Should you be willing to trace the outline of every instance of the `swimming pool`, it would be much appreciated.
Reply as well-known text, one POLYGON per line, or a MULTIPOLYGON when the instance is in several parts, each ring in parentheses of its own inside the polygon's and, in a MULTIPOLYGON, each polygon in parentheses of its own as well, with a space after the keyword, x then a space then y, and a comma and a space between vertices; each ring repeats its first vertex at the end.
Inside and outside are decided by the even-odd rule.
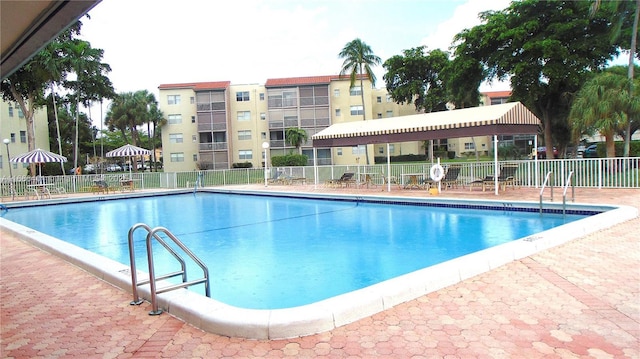
MULTIPOLYGON (((104 232, 92 233, 90 217, 102 223, 126 222, 123 218, 141 213, 149 215, 142 221, 154 226, 162 223, 154 223, 167 213, 189 230, 181 232, 164 223, 183 240, 191 236, 202 237, 203 233, 216 232, 217 237, 196 245, 205 248, 222 248, 229 239, 228 230, 242 228, 232 256, 242 267, 252 268, 251 272, 287 261, 271 256, 278 252, 284 252, 297 259, 304 251, 321 253, 320 258, 336 267, 353 267, 370 277, 363 281, 349 277, 347 281, 358 281, 356 289, 346 294, 331 293, 313 304, 295 303, 286 306, 304 305, 291 309, 250 310, 231 309, 223 305, 212 311, 210 307, 195 311, 193 303, 202 301, 201 297, 185 293, 167 293, 161 306, 181 312, 183 318, 189 317, 220 334, 262 338, 298 336, 330 329, 423 294, 426 290, 431 291, 526 255, 534 248, 544 246, 545 241, 544 228, 534 227, 524 235, 518 231, 535 217, 539 219, 534 207, 521 207, 519 211, 495 210, 506 207, 504 203, 488 203, 445 201, 428 203, 436 208, 416 205, 425 204, 423 200, 404 200, 399 212, 376 212, 384 206, 374 202, 399 202, 397 198, 361 198, 334 196, 333 201, 302 205, 305 200, 278 197, 270 198, 246 196, 252 203, 242 202, 235 205, 220 205, 235 219, 217 220, 226 217, 221 213, 214 213, 201 206, 206 202, 216 202, 209 196, 226 197, 230 195, 181 195, 180 206, 167 207, 165 203, 150 202, 145 199, 138 199, 135 205, 127 205, 120 201, 90 202, 78 217, 38 216, 41 223, 33 226, 53 227, 70 227, 74 231, 72 237, 89 237, 88 248, 102 250, 104 255, 122 255, 123 249, 116 249, 114 242, 122 241, 122 234, 104 232), (482 233, 494 233, 498 227, 505 227, 512 237, 508 239, 486 236, 486 242, 495 248, 489 256, 481 251, 473 255, 467 254, 482 248, 460 246, 462 251, 455 254, 458 259, 434 265, 438 262, 416 262, 406 256, 407 247, 399 249, 400 243, 409 238, 409 248, 423 257, 443 249, 432 244, 437 240, 450 239, 455 229, 446 226, 447 222, 456 223, 459 231, 470 232, 464 224, 474 219, 462 219, 459 207, 493 207, 491 218, 482 220, 482 233), (349 243, 335 254, 327 254, 324 247, 335 247, 334 243, 326 243, 328 235, 341 237, 349 243), (191 202, 209 218, 205 221, 193 218, 193 213, 185 210, 187 202, 191 202), (414 266, 399 269, 381 254, 402 258, 400 262, 414 266), (257 247, 267 247, 268 257, 263 254, 257 258, 249 254, 257 247), (349 224, 347 220, 364 217, 373 220, 360 225, 349 224), (242 327, 228 328, 232 313, 235 321, 242 327), (372 242, 386 242, 387 247, 380 251, 372 242), (289 224, 294 218, 305 221, 297 225, 289 224), (264 236, 271 239, 259 243, 255 240, 264 236), (338 256, 339 261, 328 261, 328 256, 338 256), (329 235, 319 230, 326 228, 332 230, 329 235), (520 220, 520 212, 531 218, 520 220), (181 296, 182 308, 178 304, 177 296, 181 296), (263 202, 257 209, 254 200, 263 202), (498 218, 498 214, 506 214, 507 218, 498 218), (516 225, 504 226, 505 221, 511 223, 516 225), (295 253, 292 248, 304 249, 295 253), (520 242, 512 240, 524 237, 520 242), (460 266, 465 257, 467 262, 460 266), (516 242, 519 246, 509 246, 516 242), (282 241, 289 242, 285 247, 282 241)), ((293 287, 295 296, 303 292, 313 292, 319 285, 308 270, 320 272, 320 280, 334 287, 334 281, 325 278, 327 269, 304 269, 298 264, 293 264, 284 271, 288 278, 302 278, 293 287)), ((242 277, 237 268, 229 272, 210 268, 213 279, 218 272, 242 277)), ((258 276, 252 281, 272 290, 273 283, 258 276)), ((596 212, 613 208, 582 207, 579 212, 596 212)), ((11 209, 7 215, 20 216, 21 209, 11 209)), ((63 206, 51 206, 51 211, 65 211, 63 206)), ((128 263, 125 242, 123 263, 128 263)), ((212 294, 216 292, 216 282, 212 279, 212 294)), ((122 264, 118 272, 126 277, 122 264)), ((50 211, 46 207, 38 211, 50 211)), ((131 226, 127 223, 124 232, 131 226)))
MULTIPOLYGON (((359 289, 436 264, 540 232, 585 217, 581 215, 550 214, 542 216, 534 212, 438 207, 410 204, 405 205, 346 200, 307 199, 212 193, 200 193, 123 199, 102 202, 98 205, 92 202, 10 210, 5 218, 68 242, 123 264, 129 264, 127 232, 135 223, 166 227, 200 258, 209 267, 212 298, 233 306, 252 309, 279 309, 305 305, 359 289)), ((173 272, 179 269, 176 261, 160 246, 155 246, 154 262, 157 274, 173 272)), ((139 231, 135 241, 138 268, 146 271, 145 231, 139 231)), ((196 266, 189 266, 187 272, 198 273, 196 266)), ((201 288, 190 288, 203 294, 201 288)))

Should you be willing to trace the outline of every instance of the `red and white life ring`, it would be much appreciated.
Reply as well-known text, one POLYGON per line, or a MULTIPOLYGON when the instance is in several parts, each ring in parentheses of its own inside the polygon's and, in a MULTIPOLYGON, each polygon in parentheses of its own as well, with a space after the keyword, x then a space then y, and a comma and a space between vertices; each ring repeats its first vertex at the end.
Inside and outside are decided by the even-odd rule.
POLYGON ((445 172, 443 168, 440 164, 436 164, 431 167, 430 172, 430 177, 433 181, 438 182, 442 180, 444 176, 445 172))

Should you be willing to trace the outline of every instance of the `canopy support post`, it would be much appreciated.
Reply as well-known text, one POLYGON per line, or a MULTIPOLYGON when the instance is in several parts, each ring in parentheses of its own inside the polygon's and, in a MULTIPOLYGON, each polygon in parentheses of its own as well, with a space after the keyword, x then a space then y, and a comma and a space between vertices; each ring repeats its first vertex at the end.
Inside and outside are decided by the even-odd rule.
POLYGON ((391 173, 390 154, 390 145, 391 144, 387 143, 387 151, 386 149, 387 155, 387 191, 390 192, 391 192, 391 173))
POLYGON ((495 195, 499 195, 498 178, 499 174, 498 153, 498 138, 496 134, 495 133, 493 137, 494 141, 494 187, 495 195))

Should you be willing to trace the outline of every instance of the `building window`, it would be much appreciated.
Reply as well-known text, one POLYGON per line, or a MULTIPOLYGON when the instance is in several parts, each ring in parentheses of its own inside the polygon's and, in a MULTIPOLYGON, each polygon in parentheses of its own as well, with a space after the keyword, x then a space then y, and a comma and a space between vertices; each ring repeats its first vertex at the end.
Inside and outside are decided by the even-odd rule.
POLYGON ((261 132, 261 138, 262 140, 266 140, 267 139, 266 132, 261 132))
POLYGON ((350 107, 350 111, 351 115, 363 115, 363 106, 361 105, 355 105, 350 107))
POLYGON ((378 102, 376 103, 381 103, 382 101, 382 97, 381 96, 377 96, 376 101, 378 102))
POLYGON ((253 158, 252 154, 252 150, 239 150, 239 159, 242 160, 250 160, 253 158))
POLYGON ((251 115, 250 111, 238 111, 237 114, 237 120, 240 121, 250 121, 251 117, 251 115))
POLYGON ((384 147, 382 146, 380 146, 378 150, 379 154, 384 154, 384 147))
POLYGON ((246 101, 250 101, 249 91, 240 91, 238 92, 236 92, 236 101, 241 102, 246 101))
POLYGON ((195 143, 197 142, 197 137, 196 135, 192 135, 192 142, 195 143))
POLYGON ((350 88, 350 96, 360 96, 362 94, 362 90, 360 86, 355 86, 350 88))
POLYGON ((352 155, 361 155, 365 154, 365 145, 358 145, 360 146, 356 146, 352 147, 352 155))
POLYGON ((20 118, 24 118, 24 115, 21 108, 17 108, 18 116, 20 118))
POLYGON ((238 140, 251 140, 251 131, 249 130, 242 130, 238 131, 238 140))
POLYGON ((340 95, 340 89, 334 89, 334 97, 339 97, 340 95))
POLYGON ((260 112, 260 119, 264 121, 265 119, 266 121, 266 113, 262 112, 261 114, 260 112))
POLYGON ((192 156, 193 162, 197 162, 198 160, 198 156, 197 154, 193 154, 193 158, 192 156))
POLYGON ((391 110, 387 110, 386 115, 386 117, 393 117, 393 111, 391 110))
POLYGON ((191 116, 191 122, 194 123, 196 122, 196 116, 191 116))
POLYGON ((169 134, 169 142, 172 143, 183 143, 183 134, 181 133, 172 133, 174 134, 169 134))
POLYGON ((386 102, 392 102, 392 96, 388 94, 386 96, 386 102))
POLYGON ((171 114, 167 116, 168 124, 178 124, 182 123, 182 118, 181 114, 171 114))
POLYGON ((335 109, 335 115, 336 117, 340 117, 341 115, 341 109, 335 109))
POLYGON ((168 95, 167 97, 168 105, 176 105, 180 104, 180 95, 168 95))
POLYGON ((377 113, 377 118, 382 118, 382 113, 377 113))
POLYGON ((184 162, 184 153, 180 152, 178 153, 171 153, 170 156, 170 161, 173 162, 184 162))
POLYGON ((389 153, 391 154, 395 153, 395 145, 393 144, 389 144, 389 153))
POLYGON ((472 142, 468 142, 464 143, 464 146, 465 150, 474 150, 475 148, 474 143, 472 142))
POLYGON ((11 133, 10 135, 11 141, 11 143, 15 143, 16 141, 16 135, 15 133, 11 133))
POLYGON ((26 131, 20 131, 20 142, 22 143, 26 143, 27 141, 26 131))
POLYGON ((195 104, 195 97, 191 96, 193 97, 190 97, 190 104, 195 104))
POLYGON ((260 101, 264 101, 265 99, 265 95, 264 93, 260 93, 259 96, 260 101))
POLYGON ((9 117, 13 117, 14 116, 13 111, 13 107, 9 106, 8 109, 8 111, 9 117))
POLYGON ((342 148, 337 148, 336 150, 336 154, 339 156, 342 156, 342 148))

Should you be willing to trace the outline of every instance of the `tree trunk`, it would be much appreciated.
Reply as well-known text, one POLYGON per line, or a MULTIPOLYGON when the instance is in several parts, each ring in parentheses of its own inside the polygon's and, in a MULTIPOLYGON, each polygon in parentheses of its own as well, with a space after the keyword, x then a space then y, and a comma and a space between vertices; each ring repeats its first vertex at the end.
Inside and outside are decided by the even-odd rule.
MULTIPOLYGON (((57 137, 58 149, 58 154, 62 156, 62 152, 61 137, 60 130, 58 113, 57 109, 57 105, 55 97, 55 92, 54 83, 51 83, 51 94, 53 102, 54 115, 56 126, 57 137)), ((63 176, 65 176, 64 163, 60 161, 60 164, 63 176)))
MULTIPOLYGON (((629 95, 633 97, 634 91, 633 85, 634 73, 634 60, 636 52, 637 42, 637 35, 640 18, 640 0, 636 0, 636 6, 631 39, 628 66, 629 91, 629 95)), ((629 157, 630 153, 631 129, 632 118, 629 115, 627 118, 627 123, 625 131, 624 148, 624 157, 629 157)))
POLYGON ((605 135, 606 155, 607 157, 614 158, 615 156, 615 149, 614 132, 612 131, 607 133, 603 135, 605 135))
MULTIPOLYGON (((362 64, 360 64, 360 69, 359 74, 360 78, 361 96, 363 111, 363 121, 366 121, 366 115, 365 102, 364 91, 362 75, 362 64)), ((366 165, 369 165, 368 148, 368 144, 365 143, 365 149, 366 165)))
MULTIPOLYGON (((31 151, 35 149, 34 119, 34 105, 33 96, 30 94, 26 101, 23 97, 19 95, 13 83, 10 83, 10 90, 14 99, 16 99, 22 111, 25 118, 27 131, 27 139, 28 151, 31 151)), ((36 175, 36 163, 30 163, 29 166, 32 177, 36 175)))

